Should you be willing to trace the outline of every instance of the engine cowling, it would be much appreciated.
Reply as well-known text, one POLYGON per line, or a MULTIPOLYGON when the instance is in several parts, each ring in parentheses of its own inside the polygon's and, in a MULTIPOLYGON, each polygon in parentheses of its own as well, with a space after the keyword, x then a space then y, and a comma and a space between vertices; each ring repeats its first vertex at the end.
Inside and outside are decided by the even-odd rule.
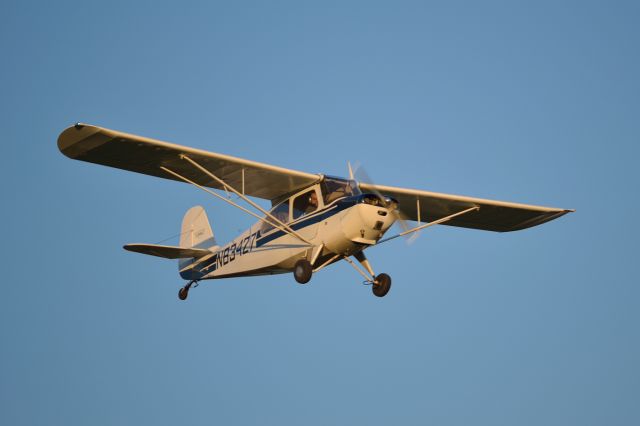
POLYGON ((348 255, 356 251, 361 250, 363 245, 374 245, 394 223, 395 215, 391 212, 398 206, 394 199, 384 200, 374 194, 363 194, 354 197, 350 197, 339 202, 343 203, 337 208, 343 207, 342 211, 326 220, 322 226, 322 239, 326 247, 333 252, 348 255), (346 207, 344 203, 350 204, 346 207))

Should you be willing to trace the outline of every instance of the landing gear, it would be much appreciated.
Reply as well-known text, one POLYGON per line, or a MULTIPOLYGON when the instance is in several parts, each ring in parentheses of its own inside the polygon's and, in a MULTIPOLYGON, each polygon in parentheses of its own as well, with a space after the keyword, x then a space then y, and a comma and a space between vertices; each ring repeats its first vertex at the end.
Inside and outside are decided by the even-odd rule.
POLYGON ((188 289, 187 287, 183 287, 179 289, 178 296, 181 301, 182 300, 186 300, 188 296, 188 289))
POLYGON ((301 259, 296 262, 294 269, 294 277, 297 282, 301 284, 305 284, 309 282, 312 275, 313 269, 309 261, 305 259, 301 259))
POLYGON ((391 277, 384 273, 380 273, 375 279, 372 286, 372 291, 375 296, 379 297, 383 297, 389 292, 391 285, 391 277))
POLYGON ((194 283, 197 287, 197 282, 198 281, 194 280, 186 284, 184 287, 180 288, 179 293, 178 291, 178 296, 180 300, 186 300, 188 296, 189 290, 194 283))
POLYGON ((372 291, 375 296, 380 297, 384 297, 389 292, 391 285, 391 278, 388 274, 382 273, 376 276, 363 252, 362 251, 354 254, 354 256, 366 270, 366 272, 362 271, 354 262, 347 257, 343 257, 351 266, 365 278, 364 284, 368 284, 372 285, 372 291))

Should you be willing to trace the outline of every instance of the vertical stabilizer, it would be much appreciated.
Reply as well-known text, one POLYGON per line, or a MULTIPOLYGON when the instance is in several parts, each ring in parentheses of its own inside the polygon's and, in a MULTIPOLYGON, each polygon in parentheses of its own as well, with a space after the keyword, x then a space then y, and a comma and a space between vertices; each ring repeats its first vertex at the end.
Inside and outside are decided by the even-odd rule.
POLYGON ((215 239, 205 211, 202 206, 194 206, 186 212, 182 222, 180 241, 180 247, 189 248, 210 248, 216 245, 215 239))
MULTIPOLYGON (((180 241, 180 248, 199 249, 210 249, 217 245, 204 208, 201 206, 194 206, 186 212, 182 222, 180 241)), ((202 275, 198 268, 199 259, 195 258, 182 258, 179 262, 179 271, 182 278, 189 280, 200 279, 202 275)))

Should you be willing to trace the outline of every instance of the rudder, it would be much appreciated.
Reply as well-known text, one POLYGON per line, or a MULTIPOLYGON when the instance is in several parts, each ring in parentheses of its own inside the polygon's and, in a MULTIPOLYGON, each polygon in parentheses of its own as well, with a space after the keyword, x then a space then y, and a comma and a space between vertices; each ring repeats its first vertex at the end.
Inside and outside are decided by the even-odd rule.
MULTIPOLYGON (((191 249, 210 249, 217 245, 205 211, 203 207, 198 205, 193 207, 187 211, 183 219, 182 224, 180 238, 180 248, 191 249)), ((183 258, 179 260, 179 272, 182 278, 188 280, 193 280, 202 278, 202 273, 197 268, 198 258, 191 258, 187 259, 183 258)))
POLYGON ((180 247, 191 248, 209 248, 215 246, 216 242, 204 208, 198 205, 193 207, 187 211, 183 219, 180 238, 180 247))

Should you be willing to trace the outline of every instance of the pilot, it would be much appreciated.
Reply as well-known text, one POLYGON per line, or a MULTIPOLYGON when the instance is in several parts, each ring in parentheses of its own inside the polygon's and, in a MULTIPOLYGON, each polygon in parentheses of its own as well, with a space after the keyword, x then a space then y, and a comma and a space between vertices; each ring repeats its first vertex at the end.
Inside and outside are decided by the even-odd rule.
POLYGON ((317 195, 315 191, 314 191, 310 193, 307 206, 304 213, 307 214, 316 211, 318 207, 318 202, 317 195))

